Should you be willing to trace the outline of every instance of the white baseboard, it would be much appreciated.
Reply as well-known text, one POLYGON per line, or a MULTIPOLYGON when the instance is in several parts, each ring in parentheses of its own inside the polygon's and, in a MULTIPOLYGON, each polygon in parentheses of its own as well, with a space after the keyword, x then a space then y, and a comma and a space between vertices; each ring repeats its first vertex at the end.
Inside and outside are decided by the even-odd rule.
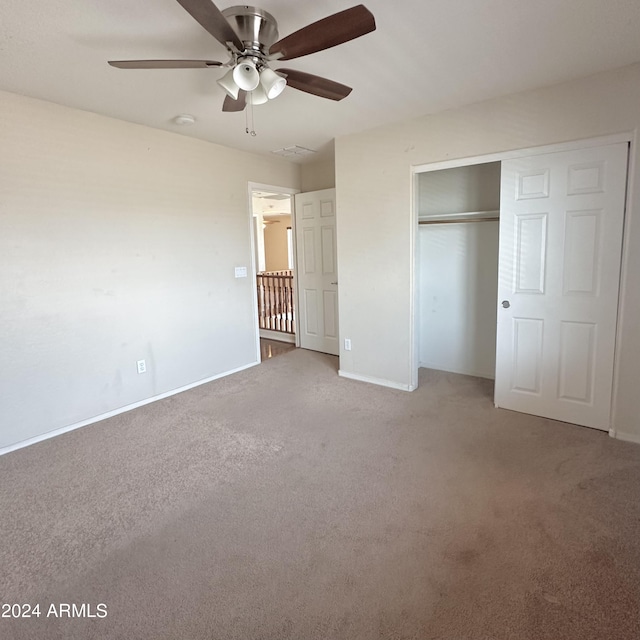
POLYGON ((184 386, 119 408, 67 426, 47 432, 43 434, 0 448, 0 456, 11 452, 54 437, 62 434, 103 420, 126 412, 174 395, 241 371, 260 364, 256 361, 251 363, 184 386))
POLYGON ((283 342, 295 344, 296 340, 295 334, 291 334, 285 333, 264 329, 259 329, 259 334, 260 338, 270 339, 283 342))
POLYGON ((609 429, 609 436, 623 441, 635 443, 640 445, 640 434, 634 434, 621 432, 614 429, 609 429))
POLYGON ((416 387, 412 385, 405 385, 384 379, 361 375, 339 370, 338 373, 340 377, 342 377, 354 380, 373 384, 403 391, 413 391, 416 387))

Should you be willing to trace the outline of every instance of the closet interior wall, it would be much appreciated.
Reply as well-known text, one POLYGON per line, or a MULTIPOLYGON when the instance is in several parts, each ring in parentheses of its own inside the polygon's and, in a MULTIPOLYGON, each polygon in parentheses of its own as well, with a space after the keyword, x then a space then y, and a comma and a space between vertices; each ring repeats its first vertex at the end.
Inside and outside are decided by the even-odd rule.
POLYGON ((500 161, 421 173, 416 176, 419 226, 418 266, 419 298, 419 366, 494 379, 495 375, 495 358, 497 303, 498 253, 500 194, 500 161))

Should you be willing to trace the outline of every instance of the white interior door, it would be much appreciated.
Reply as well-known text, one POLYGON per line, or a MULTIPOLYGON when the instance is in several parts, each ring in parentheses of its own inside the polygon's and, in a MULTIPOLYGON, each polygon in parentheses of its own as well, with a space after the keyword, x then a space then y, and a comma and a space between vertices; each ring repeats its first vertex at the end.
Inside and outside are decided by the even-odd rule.
POLYGON ((298 327, 300 347, 323 352, 335 355, 339 355, 338 324, 338 284, 336 250, 336 222, 335 189, 323 190, 295 195, 295 211, 296 233, 298 296, 299 300, 298 327))
POLYGON ((495 406, 601 429, 609 429, 626 180, 627 145, 623 143, 603 147, 533 156, 504 162, 502 166, 495 406))

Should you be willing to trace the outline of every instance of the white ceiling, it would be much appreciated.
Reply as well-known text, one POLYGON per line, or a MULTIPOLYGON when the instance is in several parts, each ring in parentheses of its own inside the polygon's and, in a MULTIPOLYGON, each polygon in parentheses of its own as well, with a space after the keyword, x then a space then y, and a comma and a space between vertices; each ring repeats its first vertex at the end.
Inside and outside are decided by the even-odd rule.
POLYGON ((291 215, 291 204, 292 196, 288 194, 267 193, 254 191, 253 194, 253 214, 262 213, 267 219, 275 216, 291 215))
MULTIPOLYGON (((221 113, 223 92, 214 81, 225 72, 219 69, 171 70, 119 70, 106 65, 109 59, 186 58, 226 60, 225 50, 174 0, 2 0, 0 7, 0 89, 10 91, 259 153, 295 145, 327 151, 333 138, 384 124, 531 88, 548 85, 640 61, 640 1, 631 0, 363 0, 376 18, 377 31, 338 47, 280 64, 329 78, 354 87, 350 96, 337 103, 287 88, 278 99, 254 109, 256 137, 245 134, 245 113, 221 113), (181 112, 195 115, 196 125, 185 129, 171 122, 181 112)), ((259 6, 277 17, 280 38, 318 19, 357 4, 358 0, 324 0, 318 3, 295 0, 260 0, 259 6)), ((234 3, 218 1, 220 10, 234 3)))

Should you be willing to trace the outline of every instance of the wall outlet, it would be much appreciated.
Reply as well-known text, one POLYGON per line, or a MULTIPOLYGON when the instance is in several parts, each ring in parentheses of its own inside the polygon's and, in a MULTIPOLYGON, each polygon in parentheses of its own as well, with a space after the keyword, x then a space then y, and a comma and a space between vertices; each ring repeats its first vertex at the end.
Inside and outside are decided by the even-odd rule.
POLYGON ((350 351, 351 349, 351 340, 347 338, 345 338, 344 343, 344 348, 346 351, 350 351))
POLYGON ((144 360, 141 360, 137 361, 137 370, 138 374, 142 374, 146 373, 146 361, 144 360))

